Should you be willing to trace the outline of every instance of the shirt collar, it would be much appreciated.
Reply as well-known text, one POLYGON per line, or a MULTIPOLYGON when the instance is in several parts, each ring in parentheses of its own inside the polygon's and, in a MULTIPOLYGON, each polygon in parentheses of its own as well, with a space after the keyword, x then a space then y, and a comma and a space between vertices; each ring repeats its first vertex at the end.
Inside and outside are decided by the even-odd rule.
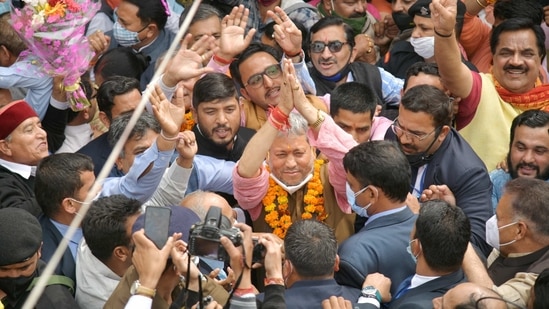
POLYGON ((375 214, 369 217, 370 218, 366 221, 365 226, 375 220, 381 217, 386 216, 399 212, 403 210, 409 206, 404 206, 394 209, 392 209, 378 213, 375 214))
POLYGON ((36 166, 31 166, 23 164, 8 161, 1 159, 0 160, 0 165, 1 165, 13 173, 17 174, 26 179, 30 179, 30 176, 35 176, 36 170, 36 166))

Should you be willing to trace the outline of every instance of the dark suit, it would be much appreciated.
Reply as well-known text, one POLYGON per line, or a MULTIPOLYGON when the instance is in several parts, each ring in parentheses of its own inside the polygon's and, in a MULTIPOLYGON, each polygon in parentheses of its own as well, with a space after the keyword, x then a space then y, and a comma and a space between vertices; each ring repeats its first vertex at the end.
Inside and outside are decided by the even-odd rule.
POLYGON ((18 174, 11 171, 0 165, 0 208, 14 207, 24 209, 28 211, 37 217, 42 213, 42 211, 35 198, 34 189, 34 176, 30 176, 28 180, 18 174))
MULTIPOLYGON (((96 178, 103 167, 108 157, 112 151, 112 148, 108 141, 108 132, 94 139, 77 151, 77 153, 88 155, 92 159, 94 166, 94 173, 96 178)), ((109 177, 121 177, 125 175, 115 167, 117 166, 113 166, 108 176, 109 177)))
POLYGON ((406 278, 415 273, 415 264, 406 250, 410 237, 410 233, 417 217, 406 207, 402 210, 370 221, 357 233, 342 243, 338 251, 340 259, 339 271, 335 273, 335 279, 341 284, 361 288, 364 279, 368 274, 378 272, 390 278, 392 282, 391 293, 394 294, 399 284, 406 278))
MULTIPOLYGON (((486 257, 492 249, 485 241, 485 223, 493 214, 493 210, 491 206, 491 200, 492 184, 490 180, 489 175, 484 164, 469 145, 453 127, 438 149, 433 155, 427 166, 423 183, 423 188, 426 189, 431 185, 440 185, 445 184, 453 193, 456 199, 457 206, 460 207, 470 220, 471 226, 471 242, 481 250, 486 257)), ((396 140, 393 131, 388 129, 386 137, 389 139, 396 140)), ((416 180, 413 176, 411 183, 412 190, 416 180)))
MULTIPOLYGON (((48 263, 63 238, 63 236, 47 216, 42 215, 38 218, 42 227, 43 237, 43 242, 41 259, 45 262, 48 263)), ((76 282, 75 269, 75 261, 69 248, 67 247, 61 260, 54 271, 55 274, 66 276, 76 282)))
POLYGON ((448 275, 445 275, 416 287, 409 290, 399 298, 391 302, 389 308, 393 309, 400 308, 422 308, 429 309, 433 308, 432 299, 441 296, 456 285, 466 281, 464 274, 461 269, 448 275))
MULTIPOLYGON (((295 282, 291 287, 285 290, 284 296, 286 304, 286 308, 291 309, 297 309, 320 308, 323 300, 328 298, 331 296, 341 296, 345 299, 355 303, 360 294, 360 289, 340 285, 333 279, 325 279, 323 280, 304 280, 295 282)), ((257 296, 258 302, 262 303, 264 296, 263 292, 257 296)))

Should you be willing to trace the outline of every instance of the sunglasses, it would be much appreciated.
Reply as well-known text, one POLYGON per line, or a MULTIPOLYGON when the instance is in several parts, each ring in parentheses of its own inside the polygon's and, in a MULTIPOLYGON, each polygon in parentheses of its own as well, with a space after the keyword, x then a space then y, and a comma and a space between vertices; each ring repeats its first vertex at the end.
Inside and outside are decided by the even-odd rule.
POLYGON ((342 47, 346 44, 348 44, 348 42, 343 42, 339 41, 335 40, 337 41, 331 41, 326 44, 326 43, 319 41, 312 42, 310 45, 310 51, 314 53, 322 53, 325 49, 326 45, 327 46, 330 52, 335 53, 341 51, 342 47))
POLYGON ((264 75, 265 75, 272 79, 280 77, 282 73, 282 70, 280 64, 274 64, 270 66, 269 66, 262 72, 252 75, 244 86, 245 87, 249 86, 253 88, 259 88, 263 83, 264 75))

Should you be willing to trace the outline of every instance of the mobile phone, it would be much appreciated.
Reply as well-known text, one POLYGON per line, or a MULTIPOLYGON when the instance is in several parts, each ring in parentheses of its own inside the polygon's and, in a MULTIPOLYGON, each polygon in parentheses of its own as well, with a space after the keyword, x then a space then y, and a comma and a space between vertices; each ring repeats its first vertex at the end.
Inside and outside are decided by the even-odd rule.
POLYGON ((166 242, 169 236, 169 228, 171 213, 171 209, 167 207, 151 206, 146 207, 144 223, 145 235, 158 247, 156 248, 162 249, 166 242))

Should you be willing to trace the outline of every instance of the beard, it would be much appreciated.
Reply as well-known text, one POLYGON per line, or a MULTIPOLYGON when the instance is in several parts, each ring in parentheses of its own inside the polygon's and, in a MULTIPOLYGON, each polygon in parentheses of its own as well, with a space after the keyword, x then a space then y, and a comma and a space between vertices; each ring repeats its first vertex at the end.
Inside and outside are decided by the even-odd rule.
POLYGON ((546 180, 549 179, 549 167, 548 167, 542 171, 540 171, 540 169, 538 165, 527 163, 519 162, 521 163, 516 164, 516 166, 512 164, 510 156, 510 152, 507 157, 507 164, 509 172, 510 175, 512 179, 515 179, 519 177, 518 172, 519 169, 523 167, 528 167, 536 170, 536 173, 534 178, 542 180, 546 180))

